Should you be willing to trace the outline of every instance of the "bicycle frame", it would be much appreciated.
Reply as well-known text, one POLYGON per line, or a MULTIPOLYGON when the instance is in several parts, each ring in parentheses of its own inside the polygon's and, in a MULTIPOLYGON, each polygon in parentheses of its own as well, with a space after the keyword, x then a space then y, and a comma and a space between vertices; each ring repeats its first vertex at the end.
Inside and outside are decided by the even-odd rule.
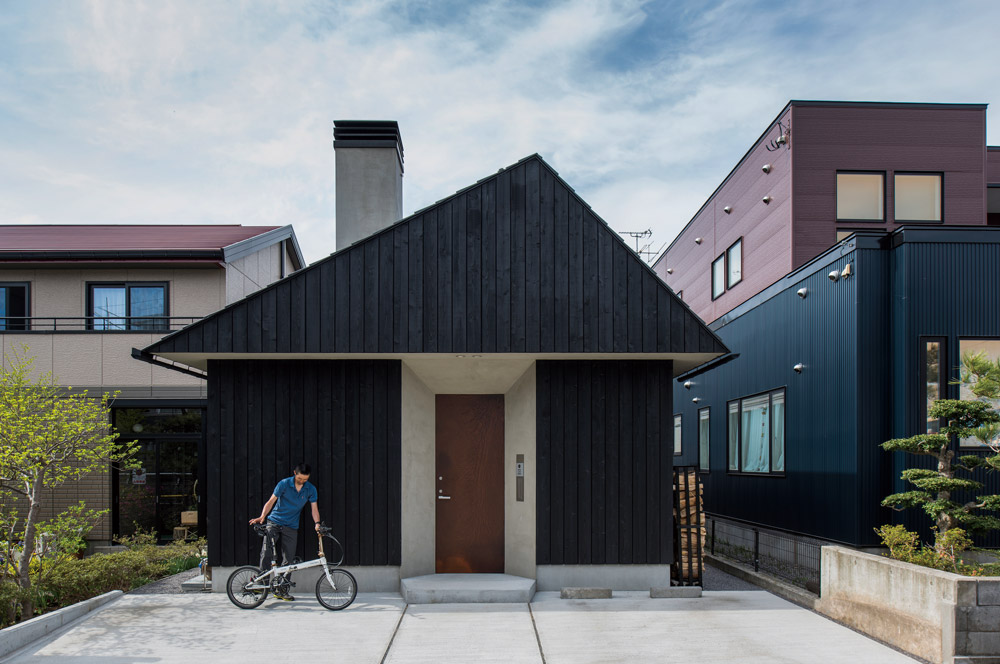
POLYGON ((260 585, 265 579, 272 579, 278 575, 323 565, 325 575, 332 588, 336 589, 336 585, 330 574, 323 546, 323 536, 317 533, 319 544, 319 557, 314 560, 277 567, 274 563, 274 555, 276 551, 276 544, 273 538, 268 534, 263 535, 270 539, 270 548, 272 552, 272 568, 260 575, 254 578, 251 584, 247 586, 247 590, 262 590, 270 588, 270 581, 260 585))

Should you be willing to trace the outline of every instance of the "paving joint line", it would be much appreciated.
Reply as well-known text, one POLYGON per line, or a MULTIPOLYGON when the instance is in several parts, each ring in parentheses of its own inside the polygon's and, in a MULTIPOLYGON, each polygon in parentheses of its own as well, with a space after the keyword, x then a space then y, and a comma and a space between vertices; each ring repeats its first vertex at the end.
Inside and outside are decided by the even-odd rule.
POLYGON ((390 651, 402 621, 410 605, 407 603, 397 622, 396 626, 384 653, 380 661, 380 664, 385 664, 390 651))
POLYGON ((533 629, 538 647, 539 653, 541 658, 542 664, 546 664, 546 662, 539 635, 531 606, 530 600, 527 604, 527 606, 533 629))

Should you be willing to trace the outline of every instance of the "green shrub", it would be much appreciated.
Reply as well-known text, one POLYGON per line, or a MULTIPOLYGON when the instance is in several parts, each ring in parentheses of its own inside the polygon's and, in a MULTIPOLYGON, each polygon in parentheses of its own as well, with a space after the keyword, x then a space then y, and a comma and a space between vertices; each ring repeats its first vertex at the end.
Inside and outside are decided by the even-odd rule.
POLYGON ((927 546, 920 543, 917 533, 909 531, 902 525, 891 526, 885 525, 875 530, 882 542, 890 551, 889 556, 894 559, 935 569, 971 576, 991 576, 1000 574, 1000 563, 969 563, 962 560, 961 553, 973 549, 973 542, 962 528, 951 528, 944 532, 937 532, 934 546, 927 546))
POLYGON ((27 597, 26 592, 18 586, 14 581, 0 581, 0 628, 16 623, 20 619, 19 610, 22 600, 27 597))
POLYGON ((54 604, 65 606, 114 590, 128 591, 132 589, 136 580, 142 578, 158 578, 167 574, 168 565, 143 551, 130 550, 111 554, 95 555, 84 559, 69 561, 62 565, 49 576, 45 590, 54 604))
POLYGON ((154 546, 143 543, 124 551, 108 554, 98 554, 82 559, 66 560, 49 574, 40 593, 44 598, 47 608, 56 608, 69 605, 114 590, 128 591, 155 580, 196 567, 200 560, 200 552, 205 544, 204 539, 191 542, 175 543, 164 546, 154 546))

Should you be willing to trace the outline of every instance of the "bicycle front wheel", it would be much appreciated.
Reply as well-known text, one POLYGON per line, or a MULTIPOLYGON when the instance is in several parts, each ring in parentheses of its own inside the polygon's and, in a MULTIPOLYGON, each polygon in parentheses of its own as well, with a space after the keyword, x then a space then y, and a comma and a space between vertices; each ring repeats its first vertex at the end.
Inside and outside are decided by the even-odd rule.
POLYGON ((340 610, 345 608, 353 602, 357 594, 357 586, 356 581, 352 574, 342 569, 330 569, 328 579, 326 574, 321 575, 317 581, 315 590, 317 599, 321 605, 330 610, 340 610), (333 585, 329 582, 332 578, 333 585))
POLYGON ((270 580, 266 580, 258 584, 253 584, 253 580, 261 575, 261 571, 257 568, 252 566, 244 566, 236 569, 230 576, 227 582, 227 594, 232 603, 243 609, 251 609, 255 608, 264 602, 268 594, 268 588, 249 588, 253 585, 266 585, 270 580))

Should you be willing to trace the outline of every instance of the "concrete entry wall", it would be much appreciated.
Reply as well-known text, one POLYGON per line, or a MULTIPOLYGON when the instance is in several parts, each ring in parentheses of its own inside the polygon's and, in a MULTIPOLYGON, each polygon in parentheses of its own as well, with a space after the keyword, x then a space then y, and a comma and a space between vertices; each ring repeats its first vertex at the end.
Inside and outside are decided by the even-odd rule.
POLYGON ((535 531, 535 443, 536 417, 535 362, 528 360, 477 360, 473 358, 438 358, 413 362, 403 361, 401 375, 402 471, 401 475, 402 559, 399 573, 401 578, 435 573, 435 393, 505 394, 504 508, 505 512, 505 572, 535 579, 536 536, 535 531), (516 457, 519 453, 525 456, 524 501, 516 501, 516 457))
POLYGON ((533 363, 505 395, 505 573, 536 579, 536 370, 533 363), (524 455, 523 501, 517 501, 516 459, 519 454, 524 455))
POLYGON ((435 395, 404 362, 401 371, 401 453, 402 457, 401 474, 401 533, 402 539, 400 576, 404 578, 435 573, 435 504, 434 500, 435 444, 435 395))

